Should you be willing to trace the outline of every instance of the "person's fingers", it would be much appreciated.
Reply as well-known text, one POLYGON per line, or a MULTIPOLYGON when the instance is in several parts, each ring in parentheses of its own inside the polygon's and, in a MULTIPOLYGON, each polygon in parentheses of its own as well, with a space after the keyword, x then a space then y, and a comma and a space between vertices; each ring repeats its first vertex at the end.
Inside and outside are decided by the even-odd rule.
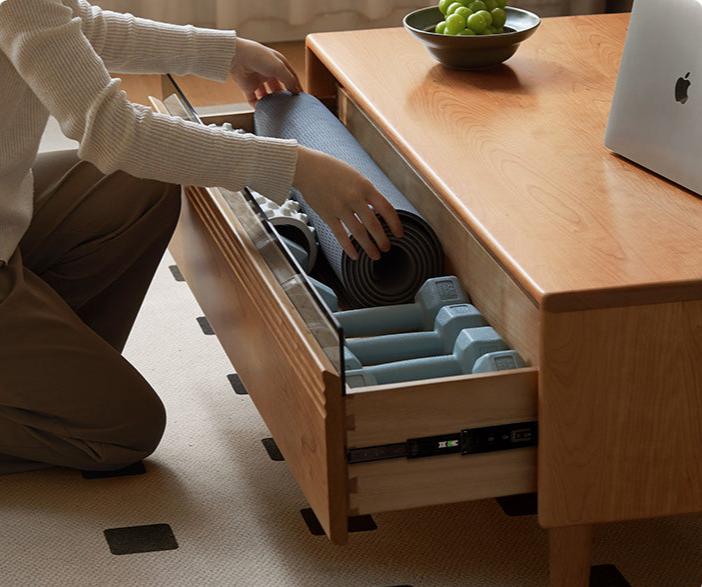
POLYGON ((349 213, 348 215, 343 217, 342 220, 345 225, 354 237, 361 247, 368 255, 372 260, 376 261, 380 259, 381 255, 379 250, 371 238, 366 228, 353 213, 349 213))
POLYGON ((300 85, 296 75, 288 69, 288 67, 282 59, 277 59, 276 62, 275 72, 274 74, 282 84, 292 92, 296 91, 295 89, 300 85))
POLYGON ((293 87, 288 86, 288 90, 298 93, 302 91, 302 82, 300 82, 300 78, 292 65, 286 56, 279 52, 278 51, 278 56, 285 66, 290 73, 290 75, 294 78, 295 82, 293 87))
POLYGON ((397 212, 390 202, 376 190, 374 189, 374 193, 371 194, 368 199, 374 210, 385 220, 394 236, 398 238, 404 237, 404 229, 400 218, 397 212))
POLYGON ((356 210, 356 214, 365 227, 370 234, 381 251, 386 252, 390 250, 391 243, 385 232, 385 231, 374 211, 369 207, 367 203, 362 203, 356 210))
POLYGON ((245 92, 245 97, 247 101, 252 108, 255 108, 256 104, 258 100, 256 95, 255 90, 249 90, 245 92))
POLYGON ((274 93, 284 91, 285 87, 279 80, 275 79, 269 79, 266 84, 270 93, 274 93))
POLYGON ((328 225, 346 253, 352 260, 357 261, 359 257, 358 253, 346 230, 339 219, 337 219, 333 222, 328 223, 328 225))
POLYGON ((265 84, 261 84, 255 91, 256 99, 257 102, 269 94, 265 86, 265 84))

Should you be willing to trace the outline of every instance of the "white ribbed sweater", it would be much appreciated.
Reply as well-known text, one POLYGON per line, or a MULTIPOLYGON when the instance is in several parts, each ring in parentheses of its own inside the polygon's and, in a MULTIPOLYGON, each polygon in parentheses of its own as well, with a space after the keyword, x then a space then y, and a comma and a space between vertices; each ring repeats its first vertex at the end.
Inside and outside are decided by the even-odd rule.
POLYGON ((129 102, 117 79, 111 79, 108 71, 127 73, 154 73, 193 74, 223 82, 230 71, 236 48, 236 33, 157 23, 127 15, 104 11, 83 0, 0 0, 0 268, 12 255, 31 220, 33 205, 33 182, 31 170, 50 113, 58 120, 65 135, 80 142, 79 156, 107 174, 121 169, 134 176, 187 185, 218 186, 236 190, 248 185, 280 203, 285 198, 293 177, 297 156, 296 143, 227 132, 156 114, 147 108, 129 102))

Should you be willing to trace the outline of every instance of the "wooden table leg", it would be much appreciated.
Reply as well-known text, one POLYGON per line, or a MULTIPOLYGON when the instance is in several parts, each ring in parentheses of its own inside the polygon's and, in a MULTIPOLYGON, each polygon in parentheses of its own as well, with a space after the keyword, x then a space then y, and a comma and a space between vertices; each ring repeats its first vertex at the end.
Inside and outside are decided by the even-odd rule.
POLYGON ((553 528, 548 529, 549 541, 550 575, 550 587, 588 587, 591 565, 591 557, 593 525, 553 528))

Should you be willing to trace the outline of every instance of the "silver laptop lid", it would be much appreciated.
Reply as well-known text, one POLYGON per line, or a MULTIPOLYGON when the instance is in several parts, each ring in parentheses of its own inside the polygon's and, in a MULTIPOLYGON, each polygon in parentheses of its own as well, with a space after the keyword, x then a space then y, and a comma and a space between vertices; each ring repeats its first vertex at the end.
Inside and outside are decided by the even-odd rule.
POLYGON ((702 0, 635 0, 605 141, 609 149, 659 174, 702 195, 702 0))

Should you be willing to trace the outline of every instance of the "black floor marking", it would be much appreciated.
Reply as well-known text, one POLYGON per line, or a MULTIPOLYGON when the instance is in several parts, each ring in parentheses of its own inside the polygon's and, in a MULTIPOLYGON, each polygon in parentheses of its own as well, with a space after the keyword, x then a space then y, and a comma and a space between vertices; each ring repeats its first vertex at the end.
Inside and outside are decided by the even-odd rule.
MULTIPOLYGON (((371 515, 367 515, 350 517, 348 521, 348 530, 352 533, 374 531, 378 528, 371 515)), ((307 508, 299 511, 313 536, 323 536, 325 532, 312 509, 307 508)))
POLYGON ((208 321, 206 317, 202 316, 201 317, 197 317, 197 321, 205 335, 214 335, 215 333, 208 321))
POLYGON ((182 282, 186 281, 184 277, 179 269, 177 265, 173 265, 169 266, 169 268, 174 278, 177 282, 182 282))
POLYGON ((377 525, 371 515, 362 515, 358 516, 350 517, 348 521, 348 530, 352 533, 374 531, 378 529, 377 525))
POLYGON ((150 525, 109 529, 104 532, 111 553, 115 555, 122 555, 170 550, 178 549, 178 544, 170 526, 166 524, 150 525))
POLYGON ((284 456, 283 456, 273 438, 262 438, 262 443, 272 461, 285 461, 284 456))
POLYGON ((631 587, 631 585, 621 573, 616 566, 611 564, 609 565, 599 565, 591 567, 590 581, 589 583, 590 587, 631 587))
POLYGON ((248 391, 241 380, 238 374, 228 374, 227 377, 233 389, 237 395, 248 395, 248 391))
POLYGON ((91 480, 94 479, 100 479, 117 477, 141 475, 146 473, 146 469, 143 462, 140 461, 125 468, 115 470, 105 471, 81 471, 83 478, 91 480))
POLYGON ((530 493, 526 494, 514 495, 495 498, 498 504, 506 515, 512 517, 537 515, 538 511, 538 504, 537 493, 530 493))

